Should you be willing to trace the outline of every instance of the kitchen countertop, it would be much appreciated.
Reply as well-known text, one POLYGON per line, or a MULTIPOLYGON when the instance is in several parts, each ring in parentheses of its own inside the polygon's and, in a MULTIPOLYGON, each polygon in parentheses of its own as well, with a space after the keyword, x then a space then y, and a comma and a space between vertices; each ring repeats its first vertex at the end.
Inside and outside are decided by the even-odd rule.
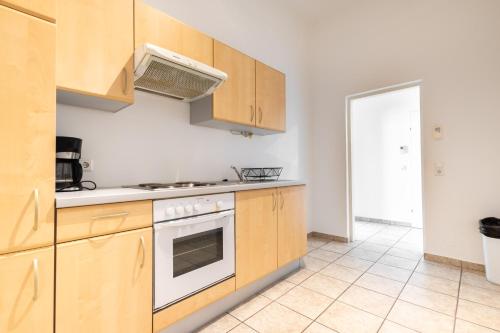
POLYGON ((206 187, 199 187, 168 189, 148 190, 125 188, 101 188, 91 191, 87 190, 75 192, 59 192, 55 194, 56 204, 56 208, 62 208, 102 204, 144 200, 161 199, 211 194, 259 189, 300 185, 305 185, 305 182, 294 180, 278 180, 280 181, 256 182, 243 182, 233 181, 216 183, 217 185, 206 187))

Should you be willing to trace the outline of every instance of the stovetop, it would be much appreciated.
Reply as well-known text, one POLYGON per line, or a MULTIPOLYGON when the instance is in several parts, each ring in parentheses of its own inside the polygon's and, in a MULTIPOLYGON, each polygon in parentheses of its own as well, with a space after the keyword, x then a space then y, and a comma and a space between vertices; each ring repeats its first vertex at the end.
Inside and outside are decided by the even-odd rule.
POLYGON ((192 182, 187 182, 164 183, 145 183, 136 185, 126 186, 122 187, 128 188, 141 189, 146 190, 169 189, 189 188, 200 187, 205 187, 214 186, 218 184, 211 182, 198 182, 194 181, 192 182))

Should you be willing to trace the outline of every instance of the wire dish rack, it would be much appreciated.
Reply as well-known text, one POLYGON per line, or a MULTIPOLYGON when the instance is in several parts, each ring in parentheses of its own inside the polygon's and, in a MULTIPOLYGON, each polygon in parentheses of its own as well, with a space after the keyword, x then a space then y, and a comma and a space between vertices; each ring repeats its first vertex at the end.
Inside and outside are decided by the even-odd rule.
POLYGON ((279 178, 283 168, 281 167, 267 167, 265 168, 241 168, 241 174, 245 181, 277 181, 279 178))

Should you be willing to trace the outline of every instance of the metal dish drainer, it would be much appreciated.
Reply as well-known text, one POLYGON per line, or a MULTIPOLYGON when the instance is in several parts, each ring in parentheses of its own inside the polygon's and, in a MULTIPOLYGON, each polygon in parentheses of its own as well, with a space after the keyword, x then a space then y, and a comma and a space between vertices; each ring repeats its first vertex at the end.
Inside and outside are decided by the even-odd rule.
POLYGON ((269 167, 265 168, 241 168, 241 175, 245 181, 277 181, 279 178, 283 168, 281 167, 269 167))

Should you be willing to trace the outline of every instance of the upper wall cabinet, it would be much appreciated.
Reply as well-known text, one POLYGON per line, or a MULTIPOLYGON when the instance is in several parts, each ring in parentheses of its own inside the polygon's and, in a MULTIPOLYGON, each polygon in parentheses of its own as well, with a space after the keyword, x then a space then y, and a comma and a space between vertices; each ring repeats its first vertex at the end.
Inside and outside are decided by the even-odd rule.
POLYGON ((257 105, 256 121, 257 127, 279 131, 285 131, 286 126, 285 97, 285 75, 278 71, 258 61, 256 63, 256 107, 257 105))
POLYGON ((154 8, 147 5, 141 0, 136 0, 135 7, 135 46, 139 47, 145 43, 150 43, 191 58, 206 64, 213 66, 213 39, 210 37, 192 28, 154 8))
POLYGON ((56 0, 0 0, 0 4, 15 9, 51 22, 55 22, 56 8, 56 0))
POLYGON ((54 196, 55 182, 54 167, 56 106, 55 102, 55 25, 12 9, 0 5, 0 44, 4 46, 0 54, 0 142, 1 167, 0 173, 0 253, 12 252, 52 244, 54 236, 54 196))
POLYGON ((134 95, 133 78, 134 26, 134 0, 57 0, 57 52, 56 81, 58 89, 58 102, 115 111, 132 103, 134 95))

